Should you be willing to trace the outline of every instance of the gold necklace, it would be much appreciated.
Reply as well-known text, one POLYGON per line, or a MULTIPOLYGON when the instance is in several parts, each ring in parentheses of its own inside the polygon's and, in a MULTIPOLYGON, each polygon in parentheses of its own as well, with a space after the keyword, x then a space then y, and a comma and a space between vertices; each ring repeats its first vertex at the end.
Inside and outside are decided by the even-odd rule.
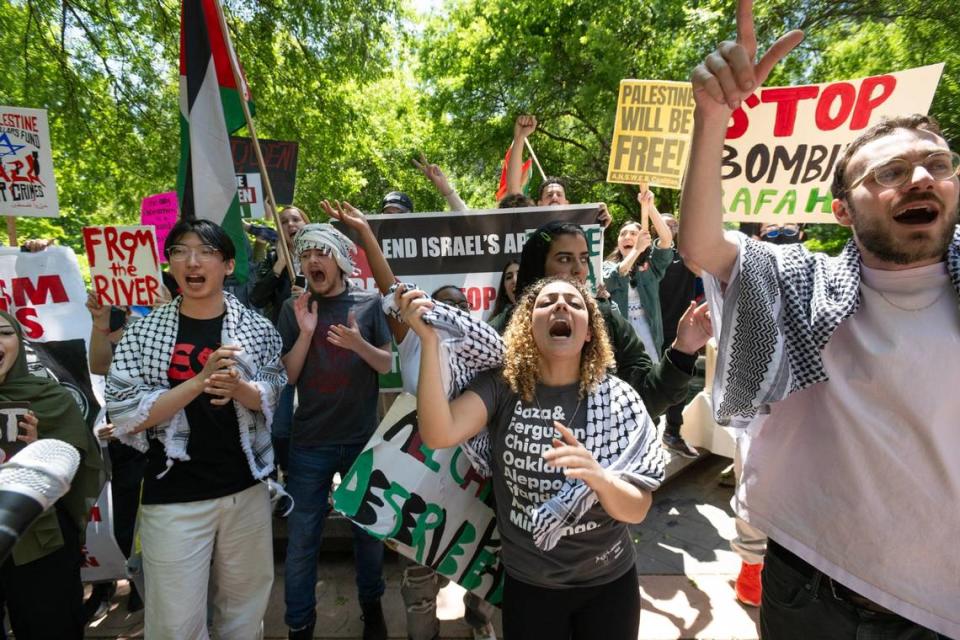
POLYGON ((938 302, 943 296, 947 290, 947 288, 943 288, 939 294, 930 302, 920 307, 905 307, 896 303, 889 298, 881 291, 869 285, 864 282, 863 285, 870 289, 876 293, 886 302, 891 306, 899 310, 907 312, 919 312, 928 309, 938 302))

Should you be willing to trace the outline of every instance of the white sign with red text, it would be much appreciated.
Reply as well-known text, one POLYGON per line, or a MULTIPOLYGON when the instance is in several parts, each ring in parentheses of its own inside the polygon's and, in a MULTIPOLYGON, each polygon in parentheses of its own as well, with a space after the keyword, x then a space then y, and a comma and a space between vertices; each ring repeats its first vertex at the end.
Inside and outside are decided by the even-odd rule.
POLYGON ((25 336, 28 340, 40 342, 78 339, 89 340, 91 328, 90 313, 85 309, 86 289, 74 252, 70 248, 54 246, 37 253, 23 252, 15 248, 0 247, 0 308, 14 315, 23 327, 25 336))
POLYGON ((784 223, 789 222, 835 223, 831 208, 831 183, 835 167, 846 146, 882 118, 928 112, 943 70, 943 63, 855 80, 786 87, 766 87, 753 94, 733 113, 726 137, 722 165, 724 221, 784 223))
POLYGON ((96 226, 83 228, 84 242, 89 262, 92 288, 101 304, 119 306, 154 306, 161 289, 162 282, 155 229, 151 226, 96 226))

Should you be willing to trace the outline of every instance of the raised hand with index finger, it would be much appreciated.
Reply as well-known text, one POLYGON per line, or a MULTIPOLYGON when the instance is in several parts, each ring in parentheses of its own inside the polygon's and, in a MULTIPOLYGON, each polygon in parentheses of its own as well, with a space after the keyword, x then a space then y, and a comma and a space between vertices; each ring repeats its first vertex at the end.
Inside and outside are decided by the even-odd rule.
POLYGON ((766 80, 774 66, 803 40, 803 32, 795 29, 780 37, 757 62, 757 46, 753 15, 753 0, 738 0, 737 17, 737 38, 735 42, 727 41, 721 43, 716 51, 707 56, 703 63, 695 68, 691 77, 697 106, 700 111, 729 116, 729 110, 733 110, 766 80))

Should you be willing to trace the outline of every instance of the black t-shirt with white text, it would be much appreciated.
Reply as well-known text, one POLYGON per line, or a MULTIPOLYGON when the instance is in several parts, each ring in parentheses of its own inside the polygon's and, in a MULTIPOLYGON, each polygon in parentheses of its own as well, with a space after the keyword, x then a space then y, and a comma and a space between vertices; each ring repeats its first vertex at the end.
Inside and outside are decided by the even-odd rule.
MULTIPOLYGON (((217 396, 202 393, 184 408, 191 431, 186 449, 191 460, 175 461, 162 478, 156 477, 167 470, 165 450, 159 440, 151 439, 143 487, 143 504, 164 504, 214 499, 233 494, 253 486, 255 482, 240 442, 238 418, 232 401, 222 406, 210 404, 217 396)), ((201 320, 181 315, 174 351, 168 371, 168 379, 172 389, 196 376, 202 369, 211 353, 220 347, 223 317, 201 320)))

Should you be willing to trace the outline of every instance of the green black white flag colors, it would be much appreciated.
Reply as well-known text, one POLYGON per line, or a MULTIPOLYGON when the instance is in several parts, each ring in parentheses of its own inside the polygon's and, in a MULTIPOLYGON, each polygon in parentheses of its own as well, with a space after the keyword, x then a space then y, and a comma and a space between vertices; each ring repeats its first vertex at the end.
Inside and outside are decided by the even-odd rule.
POLYGON ((241 68, 222 28, 218 0, 182 0, 180 66, 181 154, 178 178, 178 191, 182 217, 208 219, 224 227, 236 247, 236 276, 241 282, 246 280, 248 268, 247 245, 241 221, 241 214, 229 135, 246 125, 240 99, 250 100, 249 90, 241 73, 237 73, 242 86, 238 86, 233 70, 241 68))

